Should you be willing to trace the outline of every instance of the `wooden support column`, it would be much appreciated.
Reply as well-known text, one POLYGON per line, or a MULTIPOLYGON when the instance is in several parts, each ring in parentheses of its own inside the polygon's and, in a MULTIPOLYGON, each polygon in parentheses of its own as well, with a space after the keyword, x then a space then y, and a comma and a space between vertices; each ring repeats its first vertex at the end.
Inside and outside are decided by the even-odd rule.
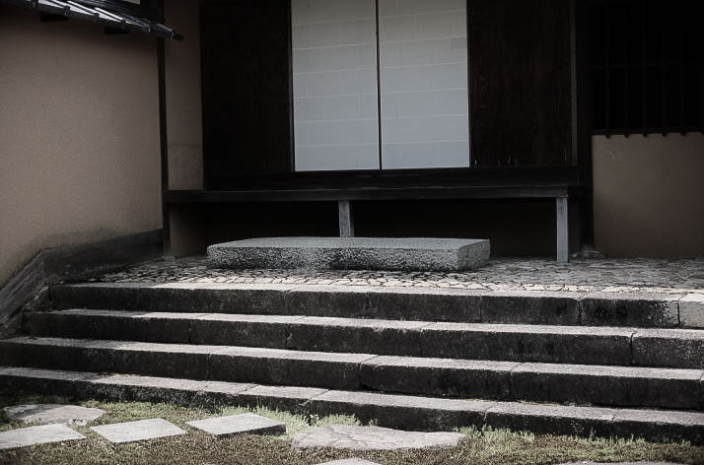
POLYGON ((339 232, 340 237, 354 237, 354 226, 350 202, 349 200, 339 200, 338 203, 339 232))
POLYGON ((556 200, 556 237, 557 261, 564 263, 569 262, 569 226, 568 197, 558 197, 556 200))

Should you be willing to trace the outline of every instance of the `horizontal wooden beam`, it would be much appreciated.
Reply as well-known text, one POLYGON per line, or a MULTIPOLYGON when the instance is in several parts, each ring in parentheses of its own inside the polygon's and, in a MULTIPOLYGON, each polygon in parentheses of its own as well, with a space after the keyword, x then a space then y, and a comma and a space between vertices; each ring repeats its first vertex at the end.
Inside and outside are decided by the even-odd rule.
POLYGON ((575 197, 581 195, 579 186, 565 184, 540 186, 530 185, 490 186, 464 186, 458 187, 436 186, 408 187, 401 188, 395 187, 352 188, 329 189, 325 188, 309 189, 280 189, 258 190, 217 191, 185 190, 172 190, 165 193, 165 202, 170 204, 221 203, 331 201, 351 200, 458 199, 549 199, 575 197))

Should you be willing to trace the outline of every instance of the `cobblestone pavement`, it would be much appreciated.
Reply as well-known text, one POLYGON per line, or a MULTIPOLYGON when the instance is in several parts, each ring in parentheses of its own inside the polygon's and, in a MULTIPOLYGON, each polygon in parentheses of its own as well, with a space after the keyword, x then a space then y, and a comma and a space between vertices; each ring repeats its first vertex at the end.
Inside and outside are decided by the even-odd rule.
POLYGON ((122 271, 105 275, 94 279, 101 282, 186 283, 218 283, 348 285, 386 286, 393 287, 440 287, 503 291, 518 290, 587 292, 594 291, 627 293, 640 291, 673 293, 692 292, 704 293, 704 258, 670 260, 648 259, 578 259, 564 265, 547 259, 493 259, 484 267, 478 270, 462 272, 403 272, 381 271, 321 270, 237 270, 214 267, 206 257, 191 257, 175 260, 159 260, 142 264, 122 271))

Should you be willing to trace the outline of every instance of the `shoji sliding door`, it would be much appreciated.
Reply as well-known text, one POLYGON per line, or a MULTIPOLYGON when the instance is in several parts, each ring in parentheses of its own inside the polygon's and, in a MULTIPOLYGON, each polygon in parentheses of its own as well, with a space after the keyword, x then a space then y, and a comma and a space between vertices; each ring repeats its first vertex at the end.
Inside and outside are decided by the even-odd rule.
POLYGON ((295 158, 296 171, 379 169, 379 131, 376 8, 376 0, 292 0, 292 40, 295 158))
POLYGON ((469 151, 467 19, 467 0, 379 0, 379 25, 380 49, 382 164, 383 169, 468 167, 470 163, 469 151))
POLYGON ((467 0, 292 0, 292 40, 295 158, 296 171, 324 171, 466 167, 470 166, 468 107, 467 0))

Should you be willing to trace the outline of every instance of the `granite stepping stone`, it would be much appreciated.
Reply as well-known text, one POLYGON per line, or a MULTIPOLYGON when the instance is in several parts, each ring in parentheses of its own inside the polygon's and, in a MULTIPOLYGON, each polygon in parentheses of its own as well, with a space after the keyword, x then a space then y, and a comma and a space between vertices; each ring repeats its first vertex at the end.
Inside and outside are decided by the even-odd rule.
POLYGON ((11 430, 10 431, 0 432, 0 450, 10 449, 52 443, 86 439, 83 435, 62 424, 51 424, 11 430))
POLYGON ((361 450, 389 450, 408 449, 449 448, 455 447, 466 437, 460 433, 451 433, 439 432, 435 433, 415 432, 409 432, 385 428, 369 426, 339 425, 329 425, 324 427, 317 428, 297 435, 292 442, 293 447, 300 449, 319 448, 327 448, 361 450))
POLYGON ((174 436, 186 434, 186 431, 167 421, 162 419, 150 419, 131 422, 103 425, 91 427, 91 429, 112 443, 120 444, 174 436))
POLYGON ((662 462, 624 462, 604 463, 590 462, 585 461, 581 462, 578 462, 562 464, 560 465, 678 465, 678 464, 662 462))
POLYGON ((26 423, 53 424, 60 424, 84 426, 88 423, 96 420, 103 416, 106 412, 103 410, 95 408, 89 408, 73 405, 49 404, 29 404, 6 407, 4 409, 5 413, 10 420, 26 423))
POLYGON ((236 268, 283 269, 307 267, 325 269, 432 271, 456 271, 476 268, 486 263, 490 255, 490 241, 481 239, 435 238, 382 238, 360 237, 349 238, 329 237, 266 237, 240 240, 208 246, 208 255, 214 263, 220 266, 236 268))
POLYGON ((375 462, 372 462, 357 458, 353 458, 351 459, 346 459, 333 461, 320 464, 318 465, 381 465, 375 462))
POLYGON ((203 431, 217 437, 225 437, 242 434, 274 435, 286 433, 286 424, 254 414, 243 414, 230 416, 211 418, 203 420, 187 422, 188 425, 203 431))

